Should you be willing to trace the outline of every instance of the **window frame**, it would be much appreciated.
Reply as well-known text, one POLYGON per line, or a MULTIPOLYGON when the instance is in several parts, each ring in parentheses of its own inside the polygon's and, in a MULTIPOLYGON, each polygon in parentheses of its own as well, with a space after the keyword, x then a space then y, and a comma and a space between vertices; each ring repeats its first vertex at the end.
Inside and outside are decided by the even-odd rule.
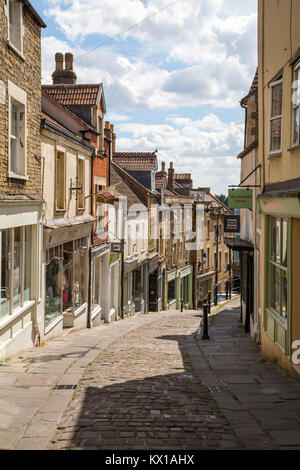
POLYGON ((270 83, 269 88, 269 136, 268 153, 270 156, 280 154, 282 153, 282 121, 283 113, 282 115, 283 108, 282 110, 283 104, 283 81, 281 77, 280 79, 270 83), (272 121, 280 118, 281 122, 280 144, 280 148, 275 150, 271 150, 271 138, 272 136, 271 131, 271 127, 272 121), (282 88, 281 97, 281 101, 282 103, 281 108, 281 115, 271 116, 272 112, 272 100, 273 88, 281 83, 281 90, 282 88))
MULTIPOLYGON (((0 249, 2 246, 2 231, 7 231, 8 237, 8 251, 7 256, 9 265, 8 274, 9 285, 8 288, 9 292, 8 293, 9 303, 8 314, 1 317, 0 315, 0 324, 8 319, 13 317, 21 309, 26 308, 26 306, 34 302, 34 289, 33 276, 32 274, 34 270, 33 257, 33 242, 34 232, 33 225, 18 226, 0 230, 0 249), (14 231, 19 228, 20 230, 20 252, 19 267, 20 293, 18 294, 20 297, 18 306, 14 307, 14 276, 15 242, 14 231), (25 229, 30 226, 31 232, 31 241, 30 262, 31 266, 30 287, 30 299, 26 301, 24 295, 26 278, 25 271, 26 252, 25 237, 25 229)), ((2 250, 0 250, 0 265, 2 265, 2 250)), ((1 285, 1 271, 0 269, 0 287, 1 285)))
POLYGON ((78 191, 81 192, 81 196, 78 195, 78 193, 76 193, 76 199, 77 199, 76 203, 77 211, 84 211, 86 206, 85 201, 85 158, 81 156, 77 156, 76 169, 76 186, 80 185, 80 181, 79 176, 80 178, 79 167, 81 163, 82 165, 82 183, 81 190, 78 191), (80 198, 81 197, 82 197, 83 204, 84 205, 80 206, 80 198))
POLYGON ((55 148, 55 199, 55 211, 58 212, 65 212, 66 210, 66 152, 55 148), (63 180, 61 177, 58 181, 58 154, 63 155, 63 165, 64 169, 63 180), (58 187, 61 187, 61 183, 63 183, 63 208, 58 207, 58 187))
POLYGON ((24 53, 24 42, 23 37, 24 37, 23 14, 23 5, 21 1, 17 0, 7 0, 6 5, 7 28, 7 43, 11 48, 15 52, 24 60, 25 60, 24 53), (19 17, 20 21, 19 26, 20 34, 19 38, 20 44, 20 48, 12 41, 10 25, 10 19, 11 21, 10 14, 10 4, 12 4, 15 9, 19 8, 19 11, 15 13, 19 17))
MULTIPOLYGON (((296 147, 300 145, 300 96, 298 96, 298 103, 295 105, 293 101, 293 97, 296 91, 295 88, 292 88, 293 91, 292 96, 292 129, 291 142, 291 146, 292 148, 296 147), (299 113, 299 117, 298 136, 298 141, 294 143, 294 135, 295 127, 294 114, 296 109, 298 109, 299 113)), ((297 71, 299 74, 298 81, 300 81, 300 62, 294 66, 294 67, 292 71, 293 79, 293 84, 295 81, 295 75, 297 71)), ((300 86, 298 88, 297 86, 297 91, 299 90, 300 86)))
POLYGON ((27 95, 26 91, 22 89, 9 80, 8 81, 8 178, 19 179, 24 180, 28 180, 27 169, 27 95), (11 111, 12 107, 12 100, 18 103, 24 107, 24 133, 23 137, 24 141, 24 151, 23 160, 24 174, 19 174, 12 171, 11 139, 12 131, 11 127, 12 125, 12 115, 11 111))

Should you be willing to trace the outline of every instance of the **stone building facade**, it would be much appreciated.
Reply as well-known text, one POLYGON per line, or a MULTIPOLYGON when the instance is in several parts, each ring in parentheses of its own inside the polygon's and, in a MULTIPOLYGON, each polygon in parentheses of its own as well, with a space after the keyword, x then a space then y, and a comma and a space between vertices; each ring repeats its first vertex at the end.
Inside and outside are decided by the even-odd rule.
POLYGON ((0 277, 1 281, 0 310, 0 357, 28 348, 39 341, 39 334, 37 320, 41 307, 40 276, 40 256, 42 232, 41 220, 42 210, 41 187, 41 173, 42 161, 41 156, 40 123, 41 97, 40 87, 41 71, 41 31, 46 25, 28 1, 0 0, 0 7, 0 220, 0 262, 1 268, 0 277))

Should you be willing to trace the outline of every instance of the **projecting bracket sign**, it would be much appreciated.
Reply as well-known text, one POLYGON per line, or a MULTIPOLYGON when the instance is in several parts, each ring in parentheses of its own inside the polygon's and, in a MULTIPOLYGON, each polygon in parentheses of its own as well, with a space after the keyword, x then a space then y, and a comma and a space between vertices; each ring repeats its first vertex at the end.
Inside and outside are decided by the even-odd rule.
POLYGON ((224 232, 227 233, 239 233, 240 231, 240 216, 238 215, 225 215, 224 218, 224 232))
POLYGON ((252 209, 253 203, 253 190, 251 189, 229 189, 228 194, 228 207, 232 209, 233 208, 243 208, 252 209))

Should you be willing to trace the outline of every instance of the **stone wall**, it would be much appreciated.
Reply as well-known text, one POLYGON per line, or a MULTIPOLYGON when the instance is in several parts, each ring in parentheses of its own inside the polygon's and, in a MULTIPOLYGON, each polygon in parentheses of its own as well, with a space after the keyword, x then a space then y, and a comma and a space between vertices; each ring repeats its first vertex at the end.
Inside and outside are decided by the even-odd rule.
POLYGON ((0 104, 0 198, 4 198, 9 194, 25 194, 36 199, 41 198, 41 159, 35 156, 41 155, 40 126, 41 98, 41 34, 40 27, 27 9, 23 8, 23 25, 24 29, 23 44, 23 53, 25 60, 7 44, 8 33, 7 22, 7 18, 5 14, 5 0, 0 0, 0 81, 4 87, 5 91, 5 97, 4 104, 0 104), (8 178, 8 137, 9 133, 8 124, 8 79, 27 93, 27 168, 28 180, 26 181, 8 178))

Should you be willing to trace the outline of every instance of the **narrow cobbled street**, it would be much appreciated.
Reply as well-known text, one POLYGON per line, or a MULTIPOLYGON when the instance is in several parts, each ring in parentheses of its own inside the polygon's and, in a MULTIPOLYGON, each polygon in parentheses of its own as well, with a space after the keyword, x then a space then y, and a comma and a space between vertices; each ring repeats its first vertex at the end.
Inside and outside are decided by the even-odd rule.
POLYGON ((211 319, 209 328, 210 340, 204 341, 199 333, 199 311, 172 311, 138 316, 90 330, 77 332, 11 359, 5 367, 0 367, 0 372, 3 385, 0 394, 0 403, 6 405, 5 416, 1 411, 0 430, 0 447, 14 449, 149 449, 300 449, 300 383, 287 376, 275 365, 263 359, 257 347, 244 332, 239 323, 239 298, 235 298, 211 319))

